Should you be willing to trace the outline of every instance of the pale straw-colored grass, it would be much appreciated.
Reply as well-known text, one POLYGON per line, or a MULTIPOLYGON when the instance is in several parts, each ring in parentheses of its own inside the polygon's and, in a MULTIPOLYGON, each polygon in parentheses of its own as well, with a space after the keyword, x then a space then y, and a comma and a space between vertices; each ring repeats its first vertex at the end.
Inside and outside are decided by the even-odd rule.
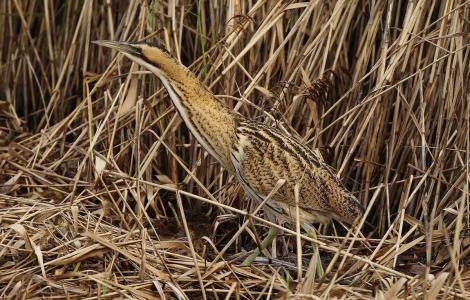
POLYGON ((318 299, 322 298, 395 299, 470 298, 470 89, 470 0, 354 1, 188 1, 102 1, 2 0, 0 8, 0 298, 143 299, 318 299), (177 114, 159 80, 115 52, 89 44, 94 39, 160 41, 195 72, 223 102, 247 116, 287 130, 321 153, 366 208, 366 217, 352 230, 337 223, 317 227, 316 240, 299 230, 295 223, 285 227, 265 221, 258 203, 247 200, 237 182, 197 144, 177 114), (270 226, 276 226, 284 232, 249 268, 240 264, 262 239, 270 226))

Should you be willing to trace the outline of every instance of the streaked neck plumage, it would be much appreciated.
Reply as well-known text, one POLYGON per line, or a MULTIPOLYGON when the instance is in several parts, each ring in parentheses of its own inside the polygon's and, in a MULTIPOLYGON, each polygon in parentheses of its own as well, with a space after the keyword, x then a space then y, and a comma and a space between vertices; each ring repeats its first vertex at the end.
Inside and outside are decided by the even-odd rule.
POLYGON ((201 81, 186 67, 179 62, 168 53, 162 49, 143 44, 139 46, 140 55, 124 54, 133 60, 144 66, 154 73, 160 79, 167 90, 171 99, 185 123, 198 142, 228 170, 233 172, 233 167, 230 161, 230 150, 235 139, 236 120, 239 116, 220 102, 215 97, 201 81))

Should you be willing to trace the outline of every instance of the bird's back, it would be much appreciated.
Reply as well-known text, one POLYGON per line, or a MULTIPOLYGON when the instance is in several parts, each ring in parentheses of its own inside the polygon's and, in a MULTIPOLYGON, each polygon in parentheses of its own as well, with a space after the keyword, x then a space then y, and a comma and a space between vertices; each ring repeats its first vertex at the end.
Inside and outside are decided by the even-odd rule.
POLYGON ((292 221, 295 217, 295 198, 294 193, 295 185, 299 184, 299 207, 301 211, 301 218, 303 223, 325 223, 332 218, 350 223, 362 214, 362 208, 358 201, 348 192, 319 155, 295 139, 274 128, 261 123, 249 120, 241 120, 238 124, 236 132, 237 140, 232 149, 231 159, 241 184, 251 197, 260 200, 267 195, 275 186, 279 179, 286 179, 285 183, 275 195, 269 205, 276 211, 282 210, 287 216, 287 221, 292 221))

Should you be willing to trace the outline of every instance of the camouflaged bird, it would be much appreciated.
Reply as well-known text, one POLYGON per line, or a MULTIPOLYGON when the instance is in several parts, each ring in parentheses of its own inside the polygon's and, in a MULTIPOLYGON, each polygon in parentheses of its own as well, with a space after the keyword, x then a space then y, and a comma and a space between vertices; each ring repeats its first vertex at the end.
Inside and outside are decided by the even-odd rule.
POLYGON ((301 224, 324 223, 334 219, 351 223, 362 215, 363 209, 357 199, 349 193, 319 155, 294 138, 271 126, 246 118, 230 109, 216 99, 210 90, 188 69, 162 48, 144 43, 133 43, 109 41, 95 41, 96 44, 116 49, 132 60, 148 69, 161 80, 177 110, 191 132, 206 151, 220 162, 224 168, 236 176, 247 194, 254 199, 260 201, 272 191, 279 179, 286 179, 285 183, 267 204, 268 215, 275 216, 278 221, 295 221, 295 205, 294 188, 297 183, 300 187, 299 202, 301 224))

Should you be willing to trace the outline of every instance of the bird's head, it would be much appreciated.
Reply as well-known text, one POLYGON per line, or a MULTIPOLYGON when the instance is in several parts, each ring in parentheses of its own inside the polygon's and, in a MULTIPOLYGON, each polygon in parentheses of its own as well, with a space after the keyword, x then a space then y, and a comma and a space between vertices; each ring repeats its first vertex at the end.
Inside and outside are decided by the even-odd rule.
POLYGON ((98 40, 91 43, 117 50, 133 61, 146 68, 153 73, 163 81, 164 80, 183 82, 194 78, 194 75, 183 65, 178 61, 163 47, 149 44, 145 42, 127 42, 103 40, 98 40))

